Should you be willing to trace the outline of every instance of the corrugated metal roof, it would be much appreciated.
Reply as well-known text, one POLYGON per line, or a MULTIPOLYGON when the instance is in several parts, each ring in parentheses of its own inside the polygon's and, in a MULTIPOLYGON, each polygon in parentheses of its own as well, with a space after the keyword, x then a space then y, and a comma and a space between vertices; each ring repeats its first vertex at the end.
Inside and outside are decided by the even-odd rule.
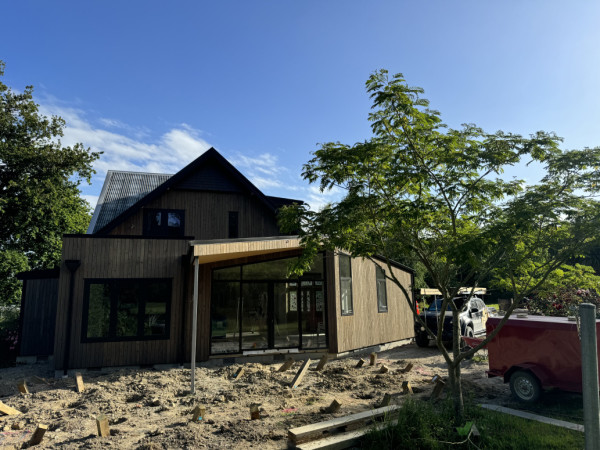
POLYGON ((170 178, 172 174, 159 174, 136 172, 116 171, 110 170, 107 174, 103 187, 88 230, 88 234, 92 234, 103 227, 138 201, 170 178))

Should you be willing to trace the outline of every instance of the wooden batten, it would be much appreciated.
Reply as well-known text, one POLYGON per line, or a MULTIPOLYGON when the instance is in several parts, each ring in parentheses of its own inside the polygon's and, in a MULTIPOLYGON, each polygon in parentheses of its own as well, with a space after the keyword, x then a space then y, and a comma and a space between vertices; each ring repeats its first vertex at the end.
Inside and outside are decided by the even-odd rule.
POLYGON ((279 253, 300 248, 300 242, 298 238, 290 237, 282 237, 282 238, 247 240, 238 240, 231 242, 218 242, 214 243, 198 241, 192 242, 193 248, 193 256, 198 257, 199 263, 201 264, 247 257, 261 255, 275 255, 279 253))

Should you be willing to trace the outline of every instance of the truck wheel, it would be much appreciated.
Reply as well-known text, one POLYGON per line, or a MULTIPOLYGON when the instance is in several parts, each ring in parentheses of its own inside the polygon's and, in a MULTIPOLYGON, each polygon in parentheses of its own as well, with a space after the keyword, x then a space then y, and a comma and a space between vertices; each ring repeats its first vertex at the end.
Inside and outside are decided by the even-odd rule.
POLYGON ((510 376, 510 388, 513 395, 517 400, 528 403, 533 403, 537 401, 541 394, 541 388, 539 380, 532 373, 522 370, 517 370, 510 376))
POLYGON ((429 337, 427 333, 425 332, 420 332, 416 334, 415 339, 417 346, 424 348, 428 347, 429 345, 429 337))

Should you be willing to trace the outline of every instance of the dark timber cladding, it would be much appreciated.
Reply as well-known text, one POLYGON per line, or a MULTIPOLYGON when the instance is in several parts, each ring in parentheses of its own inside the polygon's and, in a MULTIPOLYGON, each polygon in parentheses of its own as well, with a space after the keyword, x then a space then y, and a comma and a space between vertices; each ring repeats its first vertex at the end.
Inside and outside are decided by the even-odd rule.
POLYGON ((23 280, 21 311, 20 350, 20 356, 53 355, 58 292, 59 270, 45 270, 43 271, 35 271, 19 274, 18 278, 23 280))
POLYGON ((68 367, 73 368, 127 365, 136 364, 177 363, 181 353, 181 334, 172 330, 179 330, 181 322, 184 304, 184 275, 182 255, 186 255, 189 247, 188 239, 114 238, 105 238, 86 235, 65 237, 63 241, 63 250, 57 310, 63 312, 56 317, 55 358, 56 369, 64 369, 63 364, 67 330, 67 321, 71 321, 70 351, 68 357, 68 367), (107 342, 82 342, 83 338, 85 280, 98 279, 167 279, 171 280, 170 312, 169 323, 171 331, 168 339, 134 340, 107 342), (67 315, 70 286, 70 273, 64 262, 67 260, 80 260, 81 264, 74 274, 74 297, 72 318, 67 315))

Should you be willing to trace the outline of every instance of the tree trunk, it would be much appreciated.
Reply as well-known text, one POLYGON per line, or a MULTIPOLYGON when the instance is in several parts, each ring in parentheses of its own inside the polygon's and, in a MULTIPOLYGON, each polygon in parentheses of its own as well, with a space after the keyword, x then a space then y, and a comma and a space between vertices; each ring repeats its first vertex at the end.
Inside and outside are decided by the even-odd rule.
POLYGON ((449 382, 455 413, 455 419, 458 425, 462 425, 464 414, 464 405, 462 388, 460 363, 448 364, 448 370, 449 382))

